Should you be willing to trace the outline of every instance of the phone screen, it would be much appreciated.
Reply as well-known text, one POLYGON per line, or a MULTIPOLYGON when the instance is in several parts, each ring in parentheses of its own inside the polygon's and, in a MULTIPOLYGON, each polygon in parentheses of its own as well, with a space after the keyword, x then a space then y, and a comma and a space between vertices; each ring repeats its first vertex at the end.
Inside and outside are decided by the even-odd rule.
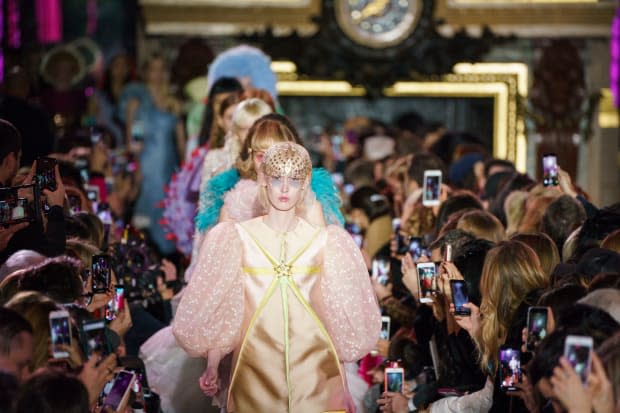
POLYGON ((95 255, 92 259, 91 276, 92 274, 92 289, 93 293, 104 293, 108 291, 110 284, 111 277, 110 256, 106 255, 95 255))
POLYGON ((358 248, 362 248, 363 242, 363 237, 361 229, 356 224, 350 223, 345 223, 345 229, 352 237, 355 243, 358 247, 358 248))
POLYGON ((374 259, 372 262, 372 277, 378 282, 383 285, 387 285, 389 282, 390 263, 389 260, 383 259, 374 259))
POLYGON ((67 195, 69 203, 69 205, 71 213, 75 214, 80 212, 81 210, 81 199, 79 196, 75 195, 67 195))
POLYGON ((88 359, 95 352, 100 352, 103 357, 110 353, 110 349, 105 332, 105 324, 104 320, 97 320, 95 321, 85 321, 82 326, 82 330, 84 337, 83 344, 84 342, 84 352, 88 359))
POLYGON ((52 349, 54 358, 64 358, 70 355, 64 350, 59 349, 59 346, 64 345, 71 346, 71 337, 70 322, 68 314, 63 316, 54 316, 50 313, 50 330, 52 349))
POLYGON ((466 284, 464 280, 450 280, 450 284, 453 302, 455 307, 455 315, 470 315, 470 309, 463 306, 470 301, 469 300, 466 284))
POLYGON ((390 330, 391 318, 388 316, 382 316, 382 323, 380 335, 380 338, 384 340, 389 340, 390 336, 390 330))
POLYGON ((423 239, 420 237, 411 237, 409 241, 408 251, 412 257, 414 262, 420 259, 422 255, 426 255, 426 251, 423 247, 423 239))
POLYGON ((416 265, 418 274, 419 288, 420 298, 420 302, 425 303, 433 301, 434 285, 436 282, 435 275, 436 277, 436 267, 435 263, 419 263, 416 265))
POLYGON ((119 372, 114 380, 114 383, 104 402, 104 407, 110 407, 117 410, 130 387, 133 383, 134 374, 130 372, 124 371, 119 372))
POLYGON ((430 173, 432 171, 427 171, 424 176, 423 195, 423 203, 425 206, 436 205, 439 203, 440 194, 441 190, 441 174, 439 171, 430 173))
POLYGON ((38 198, 35 193, 35 185, 28 185, 4 188, 0 188, 0 225, 6 226, 22 222, 30 222, 36 220, 38 211, 37 202, 38 198))
POLYGON ((505 348, 500 350, 500 364, 499 368, 500 376, 500 388, 504 391, 510 391, 517 390, 516 383, 520 383, 522 379, 520 353, 519 349, 505 348))
POLYGON ((124 308, 125 302, 124 291, 124 287, 118 285, 115 289, 115 294, 112 300, 107 304, 106 313, 106 319, 110 320, 114 320, 122 310, 124 308))
POLYGON ((55 172, 56 160, 52 158, 47 158, 43 157, 37 159, 37 163, 36 172, 37 180, 42 190, 47 189, 51 191, 55 191, 57 187, 55 176, 55 172))
POLYGON ((538 344, 547 336, 547 307, 530 307, 528 310, 528 320, 527 318, 528 335, 526 347, 528 351, 534 351, 538 344))
POLYGON ((543 186, 556 186, 559 184, 558 177, 557 156, 553 154, 547 154, 543 156, 543 186))
POLYGON ((404 380, 404 370, 401 368, 386 368, 384 373, 385 377, 385 388, 387 392, 401 393, 403 392, 404 380))
POLYGON ((331 138, 332 149, 332 153, 334 160, 338 161, 343 160, 342 147, 343 138, 339 135, 332 135, 331 138))
POLYGON ((593 345, 593 341, 591 337, 583 336, 574 336, 570 335, 566 337, 564 355, 565 356, 574 369, 576 374, 581 378, 582 383, 586 383, 590 372, 591 362, 591 353, 593 345))

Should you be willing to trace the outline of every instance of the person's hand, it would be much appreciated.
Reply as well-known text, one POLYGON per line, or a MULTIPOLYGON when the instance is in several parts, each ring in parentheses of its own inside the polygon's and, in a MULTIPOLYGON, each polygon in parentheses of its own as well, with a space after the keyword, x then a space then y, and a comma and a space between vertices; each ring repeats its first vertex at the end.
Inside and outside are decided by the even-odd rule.
MULTIPOLYGON (((83 211, 91 213, 93 212, 92 206, 90 202, 83 192, 75 187, 67 185, 65 189, 68 198, 72 196, 78 197, 80 201, 80 206, 79 204, 80 211, 83 211)), ((69 209, 71 206, 69 202, 69 209)))
POLYGON ((464 280, 464 278, 457 267, 456 267, 454 263, 452 262, 443 261, 441 265, 442 268, 448 279, 460 280, 464 280))
POLYGON ((157 290, 161 297, 164 301, 170 300, 174 297, 174 293, 173 289, 167 287, 166 283, 164 282, 164 278, 160 276, 156 277, 156 286, 157 290))
POLYGON ((459 326, 468 332, 471 337, 475 337, 478 333, 480 329, 480 324, 481 320, 479 307, 474 304, 470 302, 463 305, 463 307, 470 309, 470 315, 468 316, 454 315, 455 309, 454 304, 450 304, 450 313, 453 314, 456 322, 459 326))
POLYGON ((398 244, 395 234, 392 232, 390 236, 390 255, 391 257, 396 258, 402 257, 398 254, 397 250, 398 244))
POLYGON ((50 207, 57 206, 63 207, 64 203, 66 194, 65 188, 59 171, 59 167, 57 164, 55 167, 55 178, 57 185, 56 190, 52 192, 48 189, 44 189, 42 193, 46 196, 47 203, 50 207))
POLYGON ((129 306, 125 303, 123 307, 119 312, 116 318, 109 323, 109 329, 115 332, 119 337, 123 337, 129 331, 133 325, 129 306))
POLYGON ((381 383, 381 385, 384 381, 385 375, 384 370, 382 366, 378 366, 367 371, 366 375, 370 377, 373 384, 377 384, 381 383))
POLYGON ((408 397, 401 393, 388 392, 382 393, 382 398, 377 400, 377 404, 379 405, 382 412, 403 413, 408 413, 409 409, 408 405, 409 399, 408 397))
POLYGON ((506 394, 509 396, 520 397, 523 401, 526 407, 530 413, 540 413, 539 405, 536 394, 534 388, 529 381, 526 374, 522 374, 522 382, 513 384, 519 390, 513 391, 508 391, 506 394))
POLYGON ((556 397, 560 400, 564 407, 571 413, 589 413, 592 409, 592 398, 590 393, 583 384, 581 380, 567 359, 562 356, 559 361, 559 364, 553 369, 553 375, 550 380, 556 397))
POLYGON ((31 166, 31 167, 28 173, 22 182, 22 186, 23 185, 35 184, 34 179, 36 173, 36 169, 37 161, 35 160, 31 166))
POLYGON ((612 385, 597 354, 593 352, 592 355, 592 367, 588 382, 588 386, 590 390, 592 398, 592 406, 595 413, 612 413, 614 409, 614 402, 612 385))
POLYGON ((164 258, 161 264, 160 269, 165 275, 165 281, 167 282, 172 281, 176 281, 178 277, 177 276, 177 269, 175 265, 170 261, 164 258))
POLYGON ((431 207, 434 216, 436 217, 438 216, 441 205, 442 204, 449 198, 449 195, 451 191, 450 187, 447 185, 442 183, 441 186, 440 194, 439 199, 440 203, 431 207))
POLYGON ((388 353, 390 342, 389 340, 381 339, 379 339, 376 345, 376 350, 379 354, 385 358, 388 356, 388 353))
POLYGON ((218 366, 208 365, 204 372, 199 379, 200 388, 206 396, 212 397, 218 392, 220 384, 218 372, 218 366))
POLYGON ((420 199, 422 195, 423 189, 419 188, 412 192, 406 199, 403 204, 401 218, 401 223, 406 223, 412 215, 415 209, 415 205, 420 199))
POLYGON ((88 390, 90 404, 95 403, 105 384, 112 379, 117 365, 117 359, 115 354, 110 354, 97 365, 99 357, 97 354, 93 354, 89 360, 84 364, 83 368, 78 377, 88 390))
POLYGON ((12 225, 7 228, 0 227, 0 251, 4 251, 8 245, 8 244, 15 233, 28 226, 29 225, 28 221, 12 225))
POLYGON ((412 257, 408 252, 403 258, 401 262, 402 279, 403 283, 406 287, 411 293, 415 300, 417 300, 419 296, 419 290, 418 277, 417 270, 412 257))
POLYGON ((559 186, 561 190, 564 194, 568 195, 574 198, 578 195, 573 186, 571 178, 569 173, 558 167, 558 178, 559 186))
MULTIPOLYGON (((70 367, 74 369, 83 364, 83 362, 80 349, 79 348, 78 340, 73 339, 71 345, 62 344, 55 346, 57 350, 62 351, 68 353, 69 356, 63 359, 68 363, 70 367)), ((51 345, 50 348, 51 352, 55 351, 54 350, 51 345)))
POLYGON ((522 352, 526 352, 527 350, 527 344, 528 338, 529 336, 527 327, 522 328, 522 332, 521 336, 522 340, 521 350, 522 352))
POLYGON ((107 291, 103 293, 92 293, 92 274, 88 275, 85 285, 85 289, 86 295, 90 296, 90 299, 86 306, 86 308, 89 312, 93 312, 104 307, 108 302, 114 298, 114 292, 111 285, 107 291))
POLYGON ((90 155, 89 166, 90 164, 90 171, 93 172, 104 174, 108 168, 109 162, 109 156, 108 149, 105 144, 100 140, 93 148, 90 155))

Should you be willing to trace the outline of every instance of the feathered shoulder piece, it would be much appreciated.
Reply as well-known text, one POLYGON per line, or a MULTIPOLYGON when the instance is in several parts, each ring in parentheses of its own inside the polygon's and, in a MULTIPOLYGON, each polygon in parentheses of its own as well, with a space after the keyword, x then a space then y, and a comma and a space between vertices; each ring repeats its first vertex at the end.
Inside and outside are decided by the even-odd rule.
POLYGON ((236 185, 240 178, 238 171, 234 167, 212 177, 205 185, 202 189, 199 202, 199 209, 195 219, 196 228, 199 232, 203 232, 215 225, 218 221, 221 209, 224 204, 224 195, 236 185))
POLYGON ((342 202, 337 189, 334 184, 331 176, 329 172, 323 168, 313 168, 311 184, 311 188, 322 207, 325 220, 328 225, 335 225, 344 226, 345 221, 341 211, 342 202))

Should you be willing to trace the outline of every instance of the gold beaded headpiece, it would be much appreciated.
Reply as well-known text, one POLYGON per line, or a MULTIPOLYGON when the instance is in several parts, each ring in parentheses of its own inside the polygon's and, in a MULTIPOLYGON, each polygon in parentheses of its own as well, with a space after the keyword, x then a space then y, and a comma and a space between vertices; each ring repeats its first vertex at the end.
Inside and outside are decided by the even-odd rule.
POLYGON ((305 179, 310 177, 312 168, 311 161, 308 153, 305 148, 300 145, 290 142, 283 142, 272 145, 265 153, 262 168, 266 176, 281 177, 287 177, 295 179, 305 179))

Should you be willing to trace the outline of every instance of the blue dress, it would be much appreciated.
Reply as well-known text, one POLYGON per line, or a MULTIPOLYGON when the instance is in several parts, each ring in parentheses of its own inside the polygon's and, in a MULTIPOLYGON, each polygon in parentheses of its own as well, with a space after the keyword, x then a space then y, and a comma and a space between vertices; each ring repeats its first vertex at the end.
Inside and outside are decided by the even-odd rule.
POLYGON ((179 163, 176 145, 176 128, 178 120, 177 116, 169 112, 163 111, 157 107, 148 90, 144 84, 132 83, 125 87, 121 95, 119 107, 119 116, 125 120, 125 113, 128 102, 132 99, 139 100, 139 106, 136 112, 132 129, 133 138, 143 138, 144 145, 140 157, 142 179, 140 193, 134 208, 134 224, 147 230, 152 240, 164 255, 175 252, 175 243, 167 239, 166 234, 160 222, 163 215, 162 203, 165 197, 165 188, 170 181, 172 175, 179 163))

